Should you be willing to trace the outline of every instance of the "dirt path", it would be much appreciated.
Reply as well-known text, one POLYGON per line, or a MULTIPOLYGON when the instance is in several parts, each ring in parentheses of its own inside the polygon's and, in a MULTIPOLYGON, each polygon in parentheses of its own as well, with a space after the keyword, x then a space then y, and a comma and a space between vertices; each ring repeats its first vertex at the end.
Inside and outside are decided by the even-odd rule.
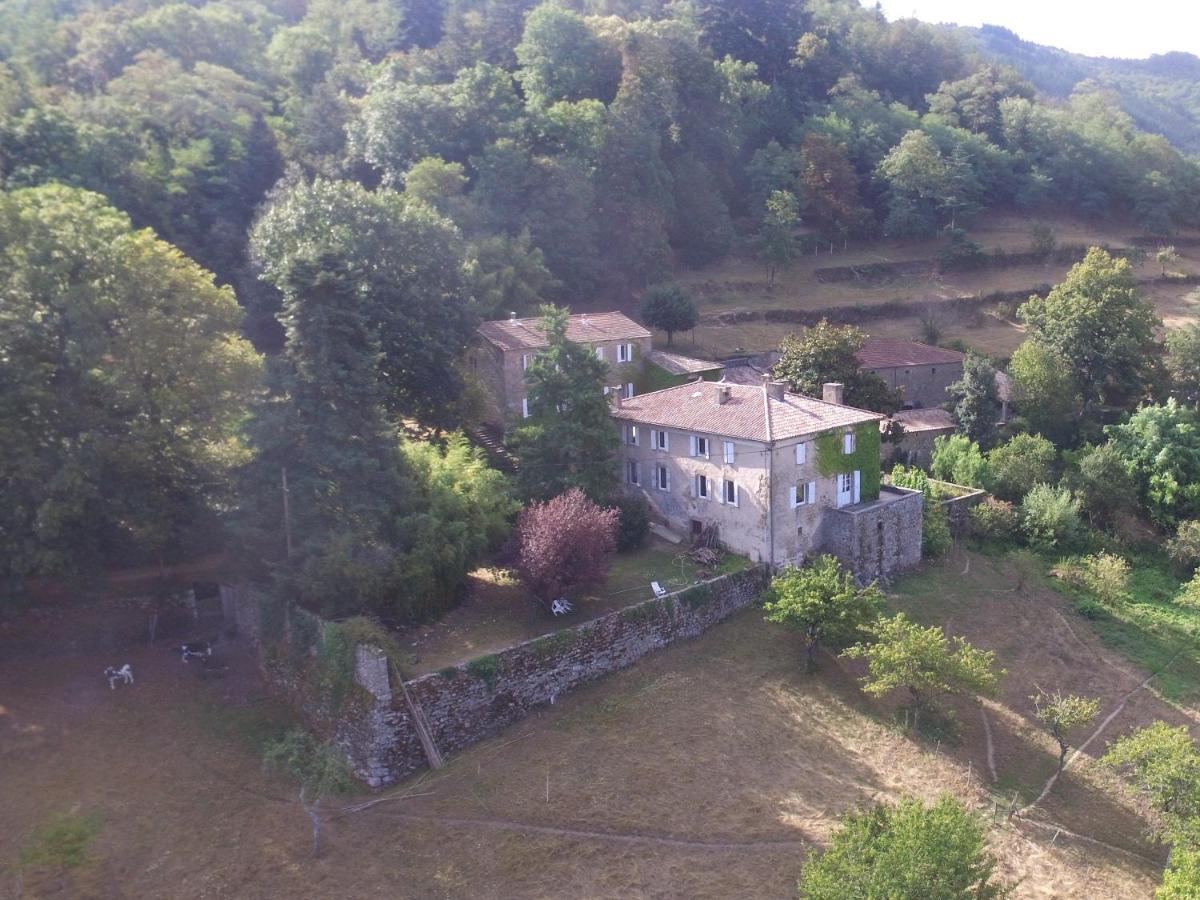
POLYGON ((578 828, 547 826, 499 819, 443 817, 381 811, 380 815, 404 821, 419 822, 450 827, 469 827, 635 844, 646 844, 691 849, 734 851, 760 849, 811 849, 813 845, 811 841, 793 840, 721 841, 688 839, 641 832, 618 832, 578 828))

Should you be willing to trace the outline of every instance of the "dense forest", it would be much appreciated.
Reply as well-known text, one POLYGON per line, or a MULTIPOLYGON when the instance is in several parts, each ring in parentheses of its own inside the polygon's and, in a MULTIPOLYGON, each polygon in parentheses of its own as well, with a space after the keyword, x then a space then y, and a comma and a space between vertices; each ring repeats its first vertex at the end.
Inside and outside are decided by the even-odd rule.
POLYGON ((957 32, 904 19, 893 23, 850 0, 745 0, 737 2, 462 0, 223 0, 195 3, 0 0, 0 480, 8 501, 0 515, 0 552, 6 575, 58 574, 197 552, 232 527, 238 549, 320 607, 325 597, 359 608, 385 596, 413 617, 452 594, 467 568, 502 534, 513 511, 498 474, 449 430, 471 419, 473 389, 459 362, 478 320, 584 297, 626 298, 680 267, 786 242, 797 220, 824 237, 933 234, 995 207, 1128 216, 1153 235, 1200 224, 1200 168, 1162 137, 1140 131, 1105 90, 1087 82, 1063 100, 1046 100, 1017 71, 988 62, 957 32), (290 478, 295 545, 281 536, 281 475, 290 478))
POLYGON ((55 180, 94 190, 231 285, 252 316, 247 331, 260 348, 279 349, 279 292, 258 277, 246 236, 267 194, 316 176, 390 188, 427 203, 454 222, 465 238, 481 314, 532 306, 539 299, 627 289, 660 279, 672 263, 703 264, 732 250, 742 231, 752 236, 773 190, 793 193, 803 222, 827 235, 928 232, 989 206, 1070 207, 1096 215, 1131 211, 1149 232, 1164 233, 1197 217, 1198 170, 1160 137, 1140 132, 1101 86, 1087 81, 1061 102, 1040 102, 1033 82, 988 62, 958 33, 908 20, 893 23, 850 0, 765 0, 661 4, 655 0, 595 0, 537 5, 529 0, 437 0, 322 2, 222 0, 206 3, 5 0, 0 6, 0 177, 9 189, 55 180))
POLYGON ((1053 98, 1066 98, 1084 82, 1089 82, 1088 89, 1108 90, 1140 128, 1166 137, 1186 154, 1200 153, 1200 59, 1193 54, 1178 52, 1159 54, 1140 60, 1089 57, 1021 40, 1014 32, 999 26, 986 25, 978 29, 962 29, 979 47, 986 59, 1015 68, 1039 90, 1053 98))

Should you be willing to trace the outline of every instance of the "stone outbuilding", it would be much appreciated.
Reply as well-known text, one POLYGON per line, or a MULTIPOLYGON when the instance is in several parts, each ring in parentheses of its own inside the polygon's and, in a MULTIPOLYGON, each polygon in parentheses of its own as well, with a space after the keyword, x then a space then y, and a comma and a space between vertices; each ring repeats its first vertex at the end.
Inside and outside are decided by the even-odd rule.
POLYGON ((965 353, 912 341, 871 339, 865 342, 857 355, 860 365, 860 370, 876 374, 891 388, 901 393, 905 409, 939 407, 948 401, 947 388, 962 377, 965 353))

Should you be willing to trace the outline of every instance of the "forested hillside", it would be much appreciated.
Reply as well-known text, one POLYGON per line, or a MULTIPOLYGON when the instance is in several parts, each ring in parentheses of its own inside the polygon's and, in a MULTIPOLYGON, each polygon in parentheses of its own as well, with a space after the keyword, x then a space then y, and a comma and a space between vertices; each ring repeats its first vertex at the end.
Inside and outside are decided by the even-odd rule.
POLYGON ((1101 58, 1089 57, 1021 40, 1015 33, 1003 27, 987 25, 978 29, 963 29, 979 46, 984 56, 998 63, 1012 66, 1044 93, 1054 98, 1067 98, 1084 80, 1113 93, 1122 108, 1144 130, 1163 135, 1188 154, 1200 154, 1200 58, 1188 53, 1175 52, 1152 56, 1144 60, 1101 58))
POLYGON ((1143 134, 1090 83, 1052 107, 1035 101, 1035 85, 1065 91, 1073 75, 1051 85, 1036 65, 1030 80, 988 64, 957 34, 909 20, 893 23, 849 0, 758 0, 665 4, 652 0, 592 0, 539 6, 531 0, 350 0, 221 0, 199 3, 4 0, 0 10, 0 177, 9 189, 55 180, 90 188, 233 286, 251 316, 247 332, 263 348, 279 346, 278 292, 259 279, 248 250, 247 232, 273 184, 322 177, 390 187, 431 206, 461 229, 479 315, 529 308, 539 300, 627 290, 661 279, 673 263, 703 264, 756 237, 772 191, 794 195, 802 222, 826 236, 927 233, 989 207, 1071 208, 1098 215, 1131 212, 1148 232, 1165 233, 1200 216, 1198 169, 1159 137, 1143 134))
POLYGON ((788 266, 800 223, 822 239, 939 233, 995 208, 1129 218, 1154 235, 1200 224, 1200 169, 1160 137, 1140 132, 1103 92, 1084 85, 1062 103, 1046 104, 1016 71, 984 63, 957 33, 910 20, 893 23, 849 0, 584 0, 539 5, 532 0, 224 0, 193 4, 135 0, 0 0, 0 486, 0 575, 58 574, 199 552, 233 530, 248 561, 316 608, 382 608, 416 619, 450 603, 469 569, 504 533, 513 510, 502 477, 448 430, 470 420, 475 396, 461 362, 478 319, 534 310, 543 302, 621 302, 682 268, 754 251, 773 269, 788 266))

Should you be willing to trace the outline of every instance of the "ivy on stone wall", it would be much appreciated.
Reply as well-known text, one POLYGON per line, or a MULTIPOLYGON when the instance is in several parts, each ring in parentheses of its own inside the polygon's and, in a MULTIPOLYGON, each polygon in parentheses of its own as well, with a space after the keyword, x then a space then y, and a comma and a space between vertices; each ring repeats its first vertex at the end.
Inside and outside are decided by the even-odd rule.
POLYGON ((495 683, 499 673, 500 664, 498 656, 493 654, 479 657, 467 663, 466 672, 484 681, 490 689, 494 689, 495 683))
POLYGON ((855 426, 855 451, 850 454, 843 453, 843 431, 832 431, 819 435, 816 440, 818 473, 824 478, 856 470, 860 471, 860 497, 863 501, 879 499, 881 473, 880 462, 880 447, 881 441, 878 422, 871 421, 855 426))

